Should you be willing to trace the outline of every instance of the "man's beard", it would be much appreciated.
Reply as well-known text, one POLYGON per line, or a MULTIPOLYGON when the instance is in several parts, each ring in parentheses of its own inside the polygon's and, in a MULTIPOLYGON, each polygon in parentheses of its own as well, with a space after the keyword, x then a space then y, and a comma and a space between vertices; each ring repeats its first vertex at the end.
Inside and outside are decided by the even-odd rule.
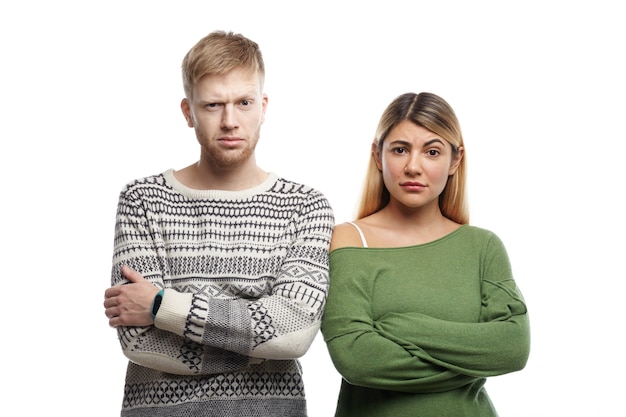
POLYGON ((225 149, 218 146, 202 146, 202 150, 204 157, 212 166, 225 170, 229 170, 246 162, 254 154, 260 133, 258 130, 253 137, 255 139, 245 142, 245 147, 234 149, 225 149))

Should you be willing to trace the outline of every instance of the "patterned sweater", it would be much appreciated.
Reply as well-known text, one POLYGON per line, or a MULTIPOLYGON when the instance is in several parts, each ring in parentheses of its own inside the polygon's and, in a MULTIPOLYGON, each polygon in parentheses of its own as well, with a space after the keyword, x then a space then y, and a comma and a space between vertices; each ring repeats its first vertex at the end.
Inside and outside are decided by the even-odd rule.
POLYGON ((121 191, 116 220, 112 276, 113 286, 124 282, 120 267, 127 265, 164 290, 164 296, 153 327, 119 327, 118 334, 123 352, 129 360, 121 416, 306 416, 306 406, 300 365, 297 359, 307 351, 319 328, 328 289, 328 248, 334 222, 333 213, 326 198, 312 188, 282 179, 272 173, 260 186, 241 191, 195 190, 186 187, 176 180, 171 169, 162 174, 137 180, 129 184, 121 191))

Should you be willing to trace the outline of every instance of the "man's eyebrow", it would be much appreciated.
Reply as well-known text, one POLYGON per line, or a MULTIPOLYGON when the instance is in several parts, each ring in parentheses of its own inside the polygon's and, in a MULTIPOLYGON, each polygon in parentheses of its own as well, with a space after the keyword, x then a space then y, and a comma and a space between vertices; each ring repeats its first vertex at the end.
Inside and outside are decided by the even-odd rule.
MULTIPOLYGON (((258 99, 254 92, 249 91, 247 92, 243 92, 232 97, 232 101, 236 103, 243 101, 252 101, 250 102, 258 101, 258 99)), ((214 95, 208 96, 198 98, 198 102, 203 103, 225 103, 230 100, 224 98, 217 95, 213 96, 214 95)))

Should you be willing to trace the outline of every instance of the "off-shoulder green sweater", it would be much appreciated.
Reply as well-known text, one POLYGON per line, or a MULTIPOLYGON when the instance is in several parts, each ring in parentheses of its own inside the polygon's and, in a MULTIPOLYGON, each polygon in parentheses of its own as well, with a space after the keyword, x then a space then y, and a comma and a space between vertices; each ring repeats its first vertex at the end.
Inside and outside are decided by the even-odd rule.
POLYGON ((530 329, 525 302, 513 278, 508 255, 500 239, 490 231, 465 224, 445 237, 426 244, 396 248, 367 248, 347 247, 334 250, 330 255, 330 288, 322 324, 322 332, 334 365, 343 378, 335 417, 481 416, 498 416, 484 387, 487 377, 521 370, 526 365, 530 348, 530 329))

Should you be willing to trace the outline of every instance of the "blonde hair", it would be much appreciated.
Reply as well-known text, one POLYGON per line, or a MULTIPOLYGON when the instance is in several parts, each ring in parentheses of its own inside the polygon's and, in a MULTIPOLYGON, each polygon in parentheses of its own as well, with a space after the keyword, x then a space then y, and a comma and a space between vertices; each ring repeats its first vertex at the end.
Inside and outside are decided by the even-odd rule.
MULTIPOLYGON (((406 93, 399 96, 390 103, 383 113, 378 125, 374 142, 380 152, 384 141, 393 128, 402 121, 408 120, 438 135, 452 146, 454 155, 458 152, 459 148, 464 146, 460 125, 453 109, 445 100, 435 94, 423 92, 419 94, 411 93, 406 93)), ((439 207, 444 216, 460 224, 469 224, 469 211, 466 192, 466 160, 465 153, 455 173, 449 177, 446 185, 439 198, 439 207)), ((363 218, 380 210, 388 204, 390 197, 389 192, 384 184, 382 174, 379 170, 372 153, 367 169, 365 181, 360 202, 357 208, 357 219, 363 218)))
POLYGON ((265 76, 264 61, 258 44, 240 34, 222 31, 214 31, 197 42, 186 54, 182 62, 182 70, 183 86, 187 99, 192 97, 193 88, 202 77, 209 74, 222 75, 236 68, 240 67, 259 74, 262 90, 265 76))

